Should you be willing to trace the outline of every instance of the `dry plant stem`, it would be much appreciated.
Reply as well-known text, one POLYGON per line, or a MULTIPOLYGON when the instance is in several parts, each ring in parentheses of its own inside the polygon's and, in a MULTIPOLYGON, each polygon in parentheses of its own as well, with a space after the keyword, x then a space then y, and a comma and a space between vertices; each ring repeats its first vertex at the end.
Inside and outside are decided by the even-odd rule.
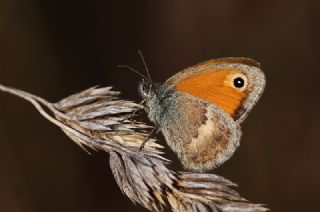
POLYGON ((152 211, 163 211, 166 206, 173 211, 240 211, 244 212, 259 211, 268 211, 262 205, 250 203, 229 187, 237 185, 224 178, 213 174, 172 171, 168 166, 170 161, 163 157, 162 146, 156 143, 156 139, 149 137, 149 130, 153 127, 132 118, 132 113, 142 108, 140 104, 118 98, 119 92, 112 91, 110 87, 99 88, 94 87, 70 96, 56 103, 51 103, 39 97, 17 89, 0 85, 0 90, 18 96, 32 103, 39 112, 48 120, 59 127, 76 143, 84 149, 104 150, 110 154, 110 166, 116 181, 122 192, 133 201, 152 211), (147 138, 148 141, 141 152, 140 147, 147 138))

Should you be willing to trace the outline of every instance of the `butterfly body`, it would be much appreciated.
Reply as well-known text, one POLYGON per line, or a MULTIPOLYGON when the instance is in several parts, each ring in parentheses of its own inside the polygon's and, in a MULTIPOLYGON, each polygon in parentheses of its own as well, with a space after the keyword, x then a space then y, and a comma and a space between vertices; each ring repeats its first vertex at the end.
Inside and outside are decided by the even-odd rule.
POLYGON ((154 87, 149 82, 140 84, 140 94, 146 101, 145 106, 149 119, 157 125, 161 130, 169 146, 178 156, 185 168, 196 171, 207 171, 220 165, 231 157, 239 145, 241 135, 240 124, 245 118, 262 93, 265 83, 265 79, 263 74, 254 60, 243 58, 225 58, 223 59, 211 60, 186 69, 169 78, 164 84, 154 87))

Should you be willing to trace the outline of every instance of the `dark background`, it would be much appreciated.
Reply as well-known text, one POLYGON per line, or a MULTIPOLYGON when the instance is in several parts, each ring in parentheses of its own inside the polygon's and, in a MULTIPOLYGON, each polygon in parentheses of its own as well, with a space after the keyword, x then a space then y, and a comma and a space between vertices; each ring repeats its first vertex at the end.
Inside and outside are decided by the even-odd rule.
MULTIPOLYGON (((238 191, 252 202, 265 203, 274 211, 319 211, 320 146, 319 131, 320 105, 319 90, 320 66, 319 59, 320 18, 319 1, 284 0, 280 1, 226 0, 185 1, 181 0, 161 1, 113 1, 39 0, 0 0, 0 82, 37 94, 51 101, 56 101, 68 95, 97 84, 105 86, 112 85, 123 92, 123 97, 139 101, 136 90, 139 79, 134 73, 118 69, 117 64, 126 64, 144 70, 136 49, 142 49, 154 80, 161 82, 181 69, 208 59, 230 56, 243 56, 253 58, 261 62, 267 78, 267 86, 262 98, 242 126, 244 134, 240 147, 232 159, 214 171, 239 184, 238 191)), ((114 180, 109 167, 107 153, 86 154, 57 128, 40 116, 31 105, 15 97, 0 92, 0 211, 18 212, 67 211, 87 212, 92 211, 146 211, 134 205, 121 193, 114 180)))

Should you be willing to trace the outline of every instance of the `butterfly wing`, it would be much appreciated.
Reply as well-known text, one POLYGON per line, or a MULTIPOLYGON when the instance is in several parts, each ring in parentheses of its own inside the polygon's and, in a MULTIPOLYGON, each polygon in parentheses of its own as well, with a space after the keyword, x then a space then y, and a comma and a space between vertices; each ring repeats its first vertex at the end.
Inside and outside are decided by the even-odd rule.
POLYGON ((193 73, 198 70, 212 66, 223 64, 241 64, 250 66, 255 67, 260 69, 261 67, 260 63, 250 58, 238 57, 227 57, 229 58, 225 58, 213 59, 202 62, 195 65, 187 68, 179 72, 168 79, 167 82, 173 83, 178 79, 189 75, 193 73))
POLYGON ((265 78, 263 73, 260 69, 259 63, 251 59, 245 58, 225 58, 206 61, 186 69, 176 74, 165 82, 165 86, 177 91, 190 94, 209 102, 219 107, 228 114, 235 120, 241 123, 263 92, 265 84, 265 78), (243 83, 242 87, 238 87, 239 83, 243 83), (237 80, 240 80, 237 85, 237 80))
POLYGON ((216 106, 193 96, 183 93, 175 92, 166 100, 166 108, 158 121, 162 132, 172 150, 176 152, 183 165, 188 169, 198 171, 202 171, 209 170, 220 165, 232 156, 238 145, 241 134, 238 124, 229 116, 219 108, 216 106))

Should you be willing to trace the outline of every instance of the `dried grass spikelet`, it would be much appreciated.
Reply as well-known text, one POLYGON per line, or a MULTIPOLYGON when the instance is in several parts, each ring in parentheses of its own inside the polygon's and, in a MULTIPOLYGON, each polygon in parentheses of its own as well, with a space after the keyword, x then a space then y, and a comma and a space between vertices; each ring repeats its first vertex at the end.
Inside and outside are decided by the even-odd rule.
POLYGON ((240 211, 244 212, 259 211, 268 211, 263 205, 250 203, 229 187, 237 185, 224 178, 213 174, 185 172, 177 172, 168 168, 167 164, 171 162, 162 156, 161 145, 157 144, 155 138, 150 138, 141 152, 139 148, 144 140, 148 138, 148 129, 152 127, 133 119, 131 113, 142 108, 139 104, 118 98, 120 92, 112 91, 110 87, 99 88, 94 87, 70 96, 56 103, 51 103, 37 96, 12 88, 0 85, 0 90, 16 95, 32 103, 44 117, 59 127, 75 142, 84 149, 104 150, 110 154, 110 165, 116 181, 122 192, 130 198, 134 203, 138 203, 151 211, 164 211, 164 207, 169 207, 173 211, 240 211))

